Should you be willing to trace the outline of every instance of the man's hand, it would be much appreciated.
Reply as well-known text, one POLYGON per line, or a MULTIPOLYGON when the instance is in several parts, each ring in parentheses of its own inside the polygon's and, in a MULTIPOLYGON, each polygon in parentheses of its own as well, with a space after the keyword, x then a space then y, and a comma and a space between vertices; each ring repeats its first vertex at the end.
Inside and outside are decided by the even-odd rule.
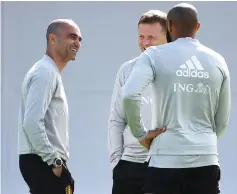
POLYGON ((62 172, 62 166, 60 167, 54 168, 52 169, 54 174, 58 177, 60 177, 62 172))
POLYGON ((157 128, 157 129, 150 131, 148 133, 144 140, 140 141, 139 141, 141 145, 145 147, 149 150, 150 149, 150 145, 151 145, 153 139, 157 136, 166 131, 166 127, 164 127, 161 129, 157 128))

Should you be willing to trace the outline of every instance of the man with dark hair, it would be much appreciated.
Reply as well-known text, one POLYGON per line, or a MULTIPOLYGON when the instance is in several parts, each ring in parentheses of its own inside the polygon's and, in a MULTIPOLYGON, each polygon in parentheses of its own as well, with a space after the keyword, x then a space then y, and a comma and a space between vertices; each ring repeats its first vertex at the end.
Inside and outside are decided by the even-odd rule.
MULTIPOLYGON (((148 150, 139 144, 139 143, 132 135, 127 125, 126 117, 121 102, 121 90, 134 66, 136 58, 123 64, 118 71, 114 87, 110 111, 108 132, 110 161, 113 172, 113 185, 112 194, 143 194, 144 179, 147 168, 147 163, 145 163, 148 154, 148 150)), ((166 13, 156 10, 151 10, 141 16, 138 23, 138 42, 141 52, 145 51, 149 47, 155 45, 159 45, 167 43, 166 38, 166 13)), ((145 124, 150 127, 150 106, 149 89, 143 93, 143 101, 144 105, 143 107, 146 120, 145 124)), ((152 139, 163 131, 157 129, 149 134, 152 139)))
POLYGON ((230 112, 230 77, 228 68, 224 58, 220 54, 209 48, 201 44, 195 37, 200 25, 196 8, 189 4, 183 3, 175 6, 170 10, 167 16, 167 26, 172 42, 161 46, 153 46, 148 49, 139 56, 136 61, 133 69, 122 90, 123 105, 127 121, 133 135, 146 147, 150 147, 148 172, 145 183, 145 193, 160 194, 216 194, 220 193, 219 185, 220 177, 220 171, 218 159, 217 139, 227 128, 230 112), (152 86, 152 100, 151 105, 155 108, 152 116, 153 124, 152 128, 163 126, 167 127, 166 131, 153 139, 152 145, 148 133, 142 125, 140 114, 141 93, 150 83, 152 86))
POLYGON ((68 105, 61 77, 61 73, 69 61, 74 60, 79 49, 82 39, 80 29, 74 21, 66 19, 58 19, 49 24, 46 35, 47 45, 47 50, 45 55, 37 62, 32 67, 27 73, 23 81, 21 91, 21 97, 18 124, 18 141, 19 165, 22 176, 29 187, 31 194, 72 194, 74 190, 74 181, 67 167, 66 163, 69 157, 68 121, 68 105))

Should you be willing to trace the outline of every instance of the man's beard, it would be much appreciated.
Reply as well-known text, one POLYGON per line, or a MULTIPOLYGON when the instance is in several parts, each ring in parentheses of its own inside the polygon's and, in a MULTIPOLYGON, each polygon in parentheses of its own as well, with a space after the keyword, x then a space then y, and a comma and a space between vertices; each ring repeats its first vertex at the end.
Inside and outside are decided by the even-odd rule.
POLYGON ((171 42, 172 42, 170 34, 167 28, 166 33, 166 38, 168 43, 171 42))

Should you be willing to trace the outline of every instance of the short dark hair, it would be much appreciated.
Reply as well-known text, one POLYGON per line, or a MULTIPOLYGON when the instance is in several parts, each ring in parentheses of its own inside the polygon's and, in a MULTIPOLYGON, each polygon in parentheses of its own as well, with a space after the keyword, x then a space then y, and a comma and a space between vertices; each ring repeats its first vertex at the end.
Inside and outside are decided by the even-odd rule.
POLYGON ((193 31, 196 27, 198 23, 198 14, 196 8, 190 4, 185 3, 181 3, 173 7, 168 13, 167 20, 172 23, 174 23, 179 30, 181 33, 181 31, 185 33, 193 33, 193 31))
POLYGON ((75 23, 73 20, 69 19, 57 19, 53 21, 49 24, 49 25, 47 29, 46 35, 47 45, 49 42, 49 35, 52 34, 58 34, 61 27, 62 27, 66 24, 75 23))
POLYGON ((158 23, 162 26, 164 30, 166 30, 167 20, 167 15, 166 13, 159 10, 149 10, 149 11, 143 14, 140 18, 138 22, 138 27, 141 24, 149 24, 158 23))
POLYGON ((54 22, 56 23, 52 23, 48 26, 47 30, 46 35, 47 44, 49 44, 49 35, 52 34, 57 34, 59 29, 62 24, 60 23, 54 22))

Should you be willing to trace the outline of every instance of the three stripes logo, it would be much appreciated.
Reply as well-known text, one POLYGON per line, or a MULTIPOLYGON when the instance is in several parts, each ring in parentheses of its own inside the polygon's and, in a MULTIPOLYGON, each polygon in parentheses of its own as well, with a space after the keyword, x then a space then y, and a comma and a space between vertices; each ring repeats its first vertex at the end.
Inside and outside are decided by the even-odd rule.
POLYGON ((184 64, 180 66, 181 69, 176 71, 176 75, 180 77, 186 77, 201 78, 208 79, 209 77, 209 73, 204 71, 204 69, 200 62, 197 58, 196 56, 192 56, 191 59, 187 60, 184 64))

